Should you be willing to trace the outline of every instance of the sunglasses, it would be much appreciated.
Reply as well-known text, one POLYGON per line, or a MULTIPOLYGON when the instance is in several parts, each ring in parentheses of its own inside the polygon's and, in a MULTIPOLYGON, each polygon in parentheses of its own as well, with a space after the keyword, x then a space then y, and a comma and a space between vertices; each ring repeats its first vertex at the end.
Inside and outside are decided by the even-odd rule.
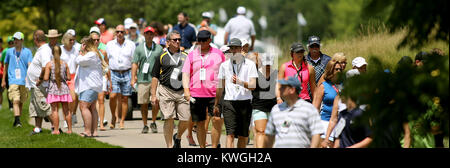
POLYGON ((177 38, 175 39, 171 39, 171 40, 176 42, 177 41, 181 42, 181 38, 177 38))
POLYGON ((116 31, 117 34, 122 33, 123 35, 125 31, 116 31))
POLYGON ((338 71, 342 71, 344 69, 340 68, 336 68, 333 70, 338 71))
POLYGON ((320 46, 315 44, 313 45, 311 45, 310 48, 320 48, 320 46))
POLYGON ((95 41, 100 41, 100 39, 92 39, 95 41))
POLYGON ((208 41, 208 38, 200 38, 202 39, 197 39, 198 42, 204 42, 208 41))

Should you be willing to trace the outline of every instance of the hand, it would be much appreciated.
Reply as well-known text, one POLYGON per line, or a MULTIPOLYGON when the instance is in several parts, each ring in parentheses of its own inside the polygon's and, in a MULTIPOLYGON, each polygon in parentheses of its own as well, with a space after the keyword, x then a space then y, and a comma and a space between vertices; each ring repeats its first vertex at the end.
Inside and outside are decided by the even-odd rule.
MULTIPOLYGON (((39 86, 42 82, 39 78, 36 82, 36 86, 39 86)), ((3 81, 2 83, 2 88, 3 86, 3 81)))
POLYGON ((184 47, 180 47, 180 50, 183 51, 186 49, 184 47))
POLYGON ((254 50, 254 46, 251 46, 249 49, 249 51, 253 51, 254 50))
POLYGON ((322 141, 321 146, 323 148, 330 148, 330 141, 326 139, 327 140, 322 141))
POLYGON ((190 102, 191 96, 190 94, 184 94, 184 97, 186 101, 190 102))
POLYGON ((236 77, 238 76, 234 75, 232 77, 232 82, 235 84, 239 84, 242 82, 236 77))
POLYGON ((220 113, 218 112, 220 112, 219 109, 218 105, 214 105, 213 116, 219 116, 220 113))
POLYGON ((280 98, 277 98, 277 104, 282 104, 283 102, 284 101, 280 98))
POLYGON ((2 80, 1 87, 4 88, 6 87, 6 83, 5 80, 2 80))
POLYGON ((134 88, 134 86, 136 82, 135 78, 132 78, 131 83, 130 83, 132 88, 136 89, 138 88, 134 88))
POLYGON ((108 87, 109 92, 112 92, 113 88, 112 87, 112 81, 109 81, 109 89, 108 87))
POLYGON ((151 102, 152 106, 155 105, 159 104, 158 103, 158 99, 157 101, 156 95, 152 95, 151 98, 151 102))

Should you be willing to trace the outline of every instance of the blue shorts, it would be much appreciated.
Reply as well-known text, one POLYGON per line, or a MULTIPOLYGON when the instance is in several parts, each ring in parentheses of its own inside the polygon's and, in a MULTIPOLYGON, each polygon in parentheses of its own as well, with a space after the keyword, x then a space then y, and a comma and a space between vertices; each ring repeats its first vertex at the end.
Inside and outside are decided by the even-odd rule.
POLYGON ((111 70, 111 75, 112 89, 112 93, 117 93, 126 96, 130 96, 132 95, 131 78, 131 70, 127 71, 122 73, 111 70))
POLYGON ((98 96, 98 92, 97 92, 93 90, 89 89, 90 90, 86 90, 80 93, 79 98, 80 101, 82 101, 90 103, 95 102, 93 101, 97 100, 98 96))

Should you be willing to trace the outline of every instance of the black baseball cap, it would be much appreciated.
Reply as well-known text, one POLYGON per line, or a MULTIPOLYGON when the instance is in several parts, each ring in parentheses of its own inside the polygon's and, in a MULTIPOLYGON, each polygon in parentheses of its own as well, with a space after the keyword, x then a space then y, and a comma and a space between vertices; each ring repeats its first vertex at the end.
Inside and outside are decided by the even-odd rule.
POLYGON ((318 44, 320 47, 320 38, 316 36, 310 36, 308 39, 308 46, 309 46, 313 44, 318 44))
POLYGON ((198 32, 197 37, 197 39, 210 39, 211 38, 211 34, 210 31, 206 30, 201 30, 203 31, 198 32))
POLYGON ((305 49, 301 43, 296 42, 292 44, 290 50, 290 51, 294 52, 298 52, 302 50, 305 51, 305 49))

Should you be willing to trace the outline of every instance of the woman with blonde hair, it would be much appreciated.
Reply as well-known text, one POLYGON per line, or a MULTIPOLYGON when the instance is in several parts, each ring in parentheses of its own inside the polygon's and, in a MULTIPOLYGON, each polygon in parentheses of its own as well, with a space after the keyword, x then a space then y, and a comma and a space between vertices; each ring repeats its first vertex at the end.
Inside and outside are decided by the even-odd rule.
POLYGON ((52 134, 60 134, 59 127, 58 105, 61 103, 63 110, 64 117, 68 125, 68 129, 67 133, 72 133, 71 113, 69 110, 68 103, 72 102, 72 98, 70 94, 69 88, 66 82, 70 80, 70 76, 69 69, 67 63, 60 59, 61 55, 61 47, 57 45, 52 47, 53 60, 47 63, 45 69, 44 80, 46 81, 50 80, 48 90, 47 103, 51 105, 52 116, 51 114, 54 127, 52 134))
POLYGON ((101 58, 101 55, 96 45, 95 46, 95 41, 91 38, 85 37, 82 41, 82 45, 80 55, 75 59, 75 63, 79 66, 75 78, 75 88, 76 92, 79 96, 80 106, 84 122, 85 127, 84 132, 79 135, 86 137, 98 136, 97 132, 98 116, 96 106, 96 102, 98 97, 98 93, 102 92, 102 77, 103 71, 107 69, 107 65, 105 61, 101 58))
MULTIPOLYGON (((72 116, 72 125, 77 123, 76 110, 77 112, 78 102, 78 98, 75 92, 74 80, 76 68, 76 66, 74 63, 75 57, 79 54, 79 50, 75 47, 75 38, 72 34, 68 33, 65 33, 62 38, 61 43, 62 43, 61 48, 61 60, 68 64, 69 71, 70 77, 71 80, 66 82, 70 90, 70 95, 72 96, 72 100, 73 100, 69 105, 69 110, 72 116)), ((64 122, 64 127, 68 127, 68 122, 64 122)))
MULTIPOLYGON (((328 63, 323 74, 324 82, 319 83, 314 94, 313 105, 317 108, 320 113, 321 118, 323 126, 323 131, 321 137, 324 140, 325 136, 331 116, 334 102, 335 98, 339 93, 339 91, 336 85, 338 80, 338 73, 343 71, 343 66, 337 61, 332 59, 328 63)), ((330 135, 332 136, 328 139, 332 142, 334 141, 335 135, 330 135)))

